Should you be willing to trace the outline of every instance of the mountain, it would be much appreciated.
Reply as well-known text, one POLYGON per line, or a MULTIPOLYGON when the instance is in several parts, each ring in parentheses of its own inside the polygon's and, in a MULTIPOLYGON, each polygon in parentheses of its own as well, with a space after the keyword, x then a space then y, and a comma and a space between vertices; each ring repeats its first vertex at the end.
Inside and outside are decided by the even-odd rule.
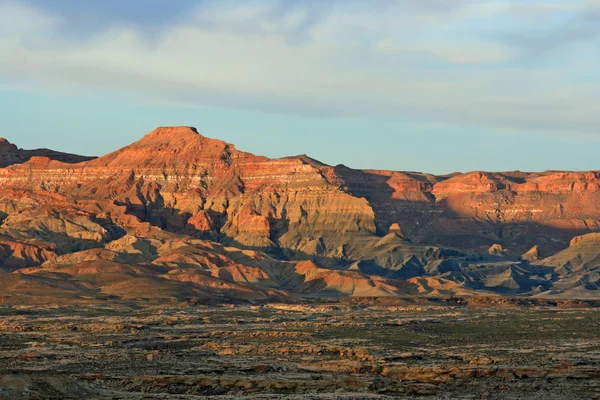
POLYGON ((19 148, 4 138, 0 138, 0 169, 10 165, 23 163, 29 160, 33 157, 46 157, 53 160, 57 160, 66 163, 76 163, 90 160, 96 157, 87 157, 46 149, 24 150, 19 148))
POLYGON ((344 166, 328 166, 305 155, 275 159, 253 155, 222 141, 205 137, 192 127, 162 127, 151 132, 137 142, 96 159, 43 150, 24 153, 11 144, 0 146, 0 158, 6 167, 0 168, 0 260, 6 296, 25 302, 24 292, 44 293, 43 287, 68 285, 71 301, 95 301, 101 298, 120 299, 141 297, 208 300, 290 298, 300 296, 395 296, 407 294, 492 293, 517 295, 570 295, 572 287, 580 287, 586 296, 596 296, 598 275, 586 274, 589 285, 563 285, 567 271, 552 258, 541 259, 564 249, 573 237, 600 230, 600 172, 476 172, 438 176, 424 173, 352 169, 344 166))

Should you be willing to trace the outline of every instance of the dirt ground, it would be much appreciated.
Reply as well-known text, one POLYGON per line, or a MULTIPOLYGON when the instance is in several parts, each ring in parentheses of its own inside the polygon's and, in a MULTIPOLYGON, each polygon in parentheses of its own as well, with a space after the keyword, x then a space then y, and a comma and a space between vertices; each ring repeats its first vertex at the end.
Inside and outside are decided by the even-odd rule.
POLYGON ((79 399, 90 398, 133 399, 234 399, 378 399, 391 398, 456 399, 600 399, 600 308, 524 307, 395 306, 390 305, 342 304, 290 305, 262 305, 110 307, 0 307, 0 399, 79 399))

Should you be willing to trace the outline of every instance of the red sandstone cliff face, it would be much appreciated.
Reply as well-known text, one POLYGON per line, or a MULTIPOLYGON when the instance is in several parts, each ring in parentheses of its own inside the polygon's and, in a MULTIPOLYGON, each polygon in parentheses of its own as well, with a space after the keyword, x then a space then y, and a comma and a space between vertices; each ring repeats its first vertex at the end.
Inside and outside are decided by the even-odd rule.
POLYGON ((517 177, 506 174, 496 174, 476 172, 453 177, 437 184, 433 187, 432 192, 436 199, 436 210, 440 211, 437 222, 448 227, 447 232, 433 226, 421 232, 425 237, 446 236, 468 234, 505 242, 507 248, 514 247, 513 243, 530 245, 539 244, 552 247, 552 242, 566 243, 576 233, 583 233, 600 229, 600 188, 600 172, 549 172, 537 174, 521 174, 517 177))
POLYGON ((399 224, 405 236, 418 243, 447 245, 465 249, 486 249, 496 243, 518 255, 537 244, 544 251, 566 245, 573 235, 600 230, 600 172, 485 173, 477 172, 444 177, 408 172, 355 170, 342 166, 330 167, 304 156, 273 160, 243 152, 222 141, 203 137, 194 128, 173 127, 157 129, 131 145, 95 160, 70 164, 46 157, 32 157, 29 161, 0 169, 0 188, 17 188, 60 193, 71 198, 93 200, 105 204, 100 208, 123 207, 130 215, 167 230, 222 241, 227 244, 282 251, 290 256, 304 255, 349 258, 361 251, 366 240, 384 235, 393 224, 399 224))
POLYGON ((55 152, 22 157, 16 146, 0 142, 0 159, 8 166, 0 169, 0 281, 21 274, 28 276, 12 289, 21 294, 71 284, 77 299, 108 295, 126 298, 193 298, 280 299, 290 295, 391 296, 414 293, 416 284, 420 293, 468 293, 479 290, 499 293, 584 296, 600 287, 596 236, 589 234, 572 242, 570 247, 558 253, 574 236, 600 230, 600 172, 590 172, 494 173, 479 172, 441 176, 412 172, 356 170, 341 166, 331 167, 305 156, 271 159, 246 153, 223 141, 206 138, 190 127, 158 128, 135 143, 100 158, 69 164, 77 158, 59 158, 55 152))
POLYGON ((261 248, 279 248, 300 252, 308 250, 327 256, 343 252, 342 247, 352 234, 374 233, 375 229, 373 211, 365 199, 352 196, 327 180, 318 168, 299 158, 272 160, 239 151, 234 146, 221 141, 202 137, 194 128, 176 127, 157 129, 131 145, 93 161, 70 165, 40 157, 33 157, 29 162, 0 170, 0 187, 13 187, 45 190, 79 198, 107 200, 125 207, 138 218, 171 231, 190 230, 197 226, 203 234, 209 233, 231 244, 261 248), (314 246, 314 241, 321 242, 322 246, 314 246))

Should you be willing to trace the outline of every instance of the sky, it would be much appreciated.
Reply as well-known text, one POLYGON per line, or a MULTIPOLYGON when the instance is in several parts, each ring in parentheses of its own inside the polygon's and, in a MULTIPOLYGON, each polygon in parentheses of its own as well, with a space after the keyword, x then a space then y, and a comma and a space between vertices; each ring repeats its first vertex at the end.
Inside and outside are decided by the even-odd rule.
POLYGON ((88 155, 102 155, 133 142, 158 126, 193 125, 204 135, 234 143, 238 149, 272 157, 306 154, 332 165, 342 164, 355 168, 423 171, 440 174, 458 171, 539 171, 553 169, 600 170, 600 0, 176 0, 0 0, 0 135, 23 148, 45 147, 88 155))

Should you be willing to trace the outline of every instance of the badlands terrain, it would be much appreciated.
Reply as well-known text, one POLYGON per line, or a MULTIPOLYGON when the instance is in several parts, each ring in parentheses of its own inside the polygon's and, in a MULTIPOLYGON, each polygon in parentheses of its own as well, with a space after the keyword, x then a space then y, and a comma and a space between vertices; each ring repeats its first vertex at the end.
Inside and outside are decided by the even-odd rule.
POLYGON ((311 298, 386 297, 512 296, 551 299, 599 299, 600 275, 600 172, 552 171, 529 173, 516 171, 500 173, 476 172, 438 176, 425 173, 351 169, 342 165, 330 167, 305 155, 276 159, 248 154, 223 141, 207 138, 190 127, 157 128, 134 143, 100 158, 78 156, 51 150, 23 150, 1 139, 0 145, 0 303, 8 305, 70 304, 197 303, 300 301, 311 298))

